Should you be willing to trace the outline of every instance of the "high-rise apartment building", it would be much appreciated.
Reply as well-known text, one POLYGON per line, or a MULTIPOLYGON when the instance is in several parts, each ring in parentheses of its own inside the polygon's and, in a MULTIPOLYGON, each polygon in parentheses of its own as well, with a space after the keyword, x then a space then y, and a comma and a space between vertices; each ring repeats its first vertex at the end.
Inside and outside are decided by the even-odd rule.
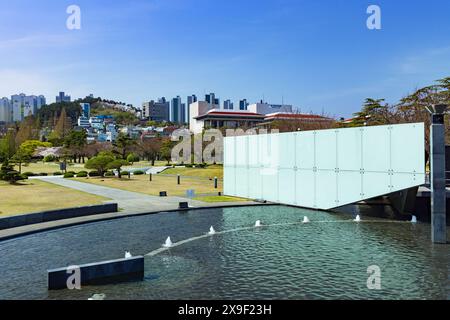
POLYGON ((5 97, 0 99, 0 122, 4 122, 8 123, 12 121, 12 109, 10 101, 8 98, 5 97))

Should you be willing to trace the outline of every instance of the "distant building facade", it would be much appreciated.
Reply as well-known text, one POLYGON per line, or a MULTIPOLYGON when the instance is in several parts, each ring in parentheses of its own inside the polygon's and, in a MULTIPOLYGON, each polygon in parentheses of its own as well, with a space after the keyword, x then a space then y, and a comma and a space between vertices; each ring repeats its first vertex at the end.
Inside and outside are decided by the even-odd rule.
POLYGON ((7 98, 5 97, 0 99, 0 122, 3 122, 8 123, 12 122, 12 108, 10 100, 7 98))
POLYGON ((163 122, 168 122, 170 119, 170 104, 164 97, 155 102, 152 100, 148 102, 143 103, 142 108, 142 118, 147 119, 152 121, 163 122))
POLYGON ((205 96, 205 101, 210 104, 215 105, 220 105, 220 101, 219 99, 215 97, 215 93, 210 93, 205 96))
POLYGON ((234 107, 233 103, 229 100, 225 100, 223 105, 223 109, 226 110, 233 110, 234 108, 234 107))
POLYGON ((248 104, 247 110, 251 112, 267 115, 268 114, 283 112, 284 113, 292 113, 293 111, 292 105, 283 105, 269 104, 261 101, 261 102, 249 105, 248 104))
POLYGON ((239 103, 239 110, 243 111, 247 110, 249 104, 248 103, 246 99, 242 99, 244 100, 240 100, 239 103))
POLYGON ((59 92, 59 94, 60 95, 56 96, 56 103, 67 102, 71 102, 71 97, 65 94, 65 92, 59 92))
POLYGON ((182 107, 183 107, 181 98, 180 96, 176 96, 178 97, 172 99, 171 103, 170 116, 170 121, 174 123, 184 123, 183 116, 182 107))
POLYGON ((196 95, 192 95, 187 97, 186 113, 186 117, 185 122, 188 123, 190 122, 190 105, 198 101, 198 99, 196 95))
POLYGON ((21 121, 27 116, 36 114, 39 109, 46 104, 46 100, 43 95, 37 96, 32 95, 28 96, 22 93, 20 94, 11 96, 10 106, 11 110, 12 117, 11 121, 21 121))

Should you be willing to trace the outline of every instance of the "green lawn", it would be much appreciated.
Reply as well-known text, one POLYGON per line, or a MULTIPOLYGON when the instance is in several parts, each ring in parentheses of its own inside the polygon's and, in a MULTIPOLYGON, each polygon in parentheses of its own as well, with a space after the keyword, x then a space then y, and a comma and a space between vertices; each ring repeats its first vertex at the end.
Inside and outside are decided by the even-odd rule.
POLYGON ((126 177, 119 179, 115 177, 105 178, 101 178, 97 177, 93 178, 73 178, 77 181, 99 185, 135 192, 159 196, 159 191, 166 191, 169 196, 186 196, 186 192, 189 188, 195 190, 195 194, 214 193, 222 192, 222 184, 219 180, 218 190, 214 188, 214 181, 210 181, 209 179, 187 178, 182 178, 180 186, 177 183, 177 177, 164 175, 158 174, 160 175, 153 175, 152 181, 150 183, 148 175, 132 176, 130 180, 126 177))
MULTIPOLYGON (((140 162, 136 162, 127 166, 125 166, 124 165, 123 170, 127 170, 127 168, 144 168, 153 167, 150 161, 140 161, 140 162)), ((165 161, 156 161, 154 166, 157 167, 163 166, 167 166, 167 162, 165 161)))
POLYGON ((0 218, 13 215, 59 209, 100 204, 109 199, 75 190, 36 180, 25 180, 16 185, 11 185, 0 180, 0 218))
POLYGON ((192 176, 212 179, 216 177, 223 180, 223 166, 217 165, 212 165, 205 168, 196 168, 178 167, 167 169, 160 174, 178 175, 179 174, 182 176, 192 176))

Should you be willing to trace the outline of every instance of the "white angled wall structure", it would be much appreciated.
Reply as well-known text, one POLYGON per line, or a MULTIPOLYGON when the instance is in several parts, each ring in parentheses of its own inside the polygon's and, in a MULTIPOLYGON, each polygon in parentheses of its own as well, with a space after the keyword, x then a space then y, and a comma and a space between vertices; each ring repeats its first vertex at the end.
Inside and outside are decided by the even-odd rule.
POLYGON ((273 202, 309 208, 326 210, 425 184, 425 144, 423 123, 407 124, 312 131, 230 137, 224 138, 224 191, 226 195, 255 199, 262 199, 273 202))

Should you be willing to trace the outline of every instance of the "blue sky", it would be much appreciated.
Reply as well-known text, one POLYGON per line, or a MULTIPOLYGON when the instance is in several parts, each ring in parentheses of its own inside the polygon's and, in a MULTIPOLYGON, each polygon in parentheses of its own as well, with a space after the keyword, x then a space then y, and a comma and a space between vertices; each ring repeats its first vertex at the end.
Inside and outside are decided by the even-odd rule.
POLYGON ((247 98, 251 103, 264 98, 269 102, 294 104, 304 112, 326 113, 331 116, 349 116, 358 110, 366 97, 384 98, 393 103, 418 87, 430 84, 435 80, 450 75, 450 2, 446 0, 415 1, 411 0, 380 1, 346 0, 145 0, 119 1, 93 0, 16 0, 12 1, 0 0, 0 96, 9 96, 15 93, 44 94, 52 103, 58 91, 63 90, 75 97, 83 97, 89 94, 120 100, 140 106, 142 102, 162 96, 169 98, 180 94, 185 101, 187 95, 194 93, 201 97, 206 93, 214 91, 221 100, 247 98), (372 4, 380 5, 382 12, 382 30, 367 30, 367 7, 372 4), (66 7, 76 3, 81 9, 82 30, 68 30, 66 7))

